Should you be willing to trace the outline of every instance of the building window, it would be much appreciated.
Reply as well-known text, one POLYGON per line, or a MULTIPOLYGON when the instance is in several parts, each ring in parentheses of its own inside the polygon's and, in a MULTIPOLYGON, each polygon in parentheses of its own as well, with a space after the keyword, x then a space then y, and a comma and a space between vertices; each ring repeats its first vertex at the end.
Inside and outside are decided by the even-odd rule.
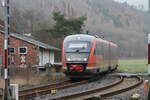
POLYGON ((9 53, 12 53, 10 54, 15 53, 15 48, 9 48, 9 53))
POLYGON ((19 50, 19 54, 27 54, 27 47, 20 47, 19 50))

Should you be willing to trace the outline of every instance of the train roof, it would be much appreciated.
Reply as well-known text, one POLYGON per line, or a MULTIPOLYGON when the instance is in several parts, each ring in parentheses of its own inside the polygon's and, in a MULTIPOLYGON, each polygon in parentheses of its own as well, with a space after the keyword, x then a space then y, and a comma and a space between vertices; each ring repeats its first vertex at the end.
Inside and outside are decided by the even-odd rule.
POLYGON ((109 43, 113 46, 117 47, 117 45, 113 43, 106 40, 104 40, 100 38, 98 38, 94 36, 86 34, 77 34, 75 35, 71 35, 67 36, 64 40, 64 42, 71 41, 80 40, 87 41, 91 41, 95 39, 99 40, 106 43, 109 43))
POLYGON ((118 47, 117 45, 112 42, 109 43, 113 46, 118 47))
POLYGON ((95 39, 95 37, 90 35, 84 34, 75 34, 77 35, 72 35, 68 36, 63 40, 66 41, 71 41, 76 40, 80 40, 93 41, 91 40, 95 39))

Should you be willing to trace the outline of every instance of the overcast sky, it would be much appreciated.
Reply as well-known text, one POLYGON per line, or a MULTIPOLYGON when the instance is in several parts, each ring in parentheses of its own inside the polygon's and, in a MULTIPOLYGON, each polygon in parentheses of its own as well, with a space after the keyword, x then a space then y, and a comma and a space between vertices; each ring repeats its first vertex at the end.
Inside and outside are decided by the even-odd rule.
POLYGON ((139 5, 143 5, 145 10, 148 10, 148 0, 114 0, 117 1, 123 2, 128 1, 126 2, 130 5, 137 5, 135 6, 139 5))

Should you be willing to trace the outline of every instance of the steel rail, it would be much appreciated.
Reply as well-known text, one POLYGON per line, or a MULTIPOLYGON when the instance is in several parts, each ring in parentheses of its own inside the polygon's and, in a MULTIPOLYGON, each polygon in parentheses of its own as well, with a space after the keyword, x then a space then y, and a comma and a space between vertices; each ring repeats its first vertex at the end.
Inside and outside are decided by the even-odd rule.
POLYGON ((121 94, 121 93, 126 92, 130 90, 135 88, 143 83, 143 81, 140 77, 136 76, 132 76, 132 78, 136 78, 138 81, 134 84, 130 86, 123 88, 112 91, 105 93, 102 94, 98 96, 95 96, 88 98, 82 100, 91 100, 93 98, 98 97, 102 99, 107 99, 107 97, 109 97, 121 94))
POLYGON ((72 87, 80 85, 85 84, 89 82, 88 80, 86 80, 79 82, 71 83, 65 84, 67 83, 63 84, 59 84, 59 82, 57 85, 53 84, 55 85, 48 87, 50 88, 43 89, 40 87, 38 88, 41 88, 37 90, 33 90, 29 92, 20 94, 19 97, 20 99, 24 99, 30 97, 34 97, 38 95, 38 96, 41 95, 51 93, 51 90, 60 90, 72 87))
POLYGON ((95 89, 93 89, 82 92, 75 93, 61 97, 56 98, 52 99, 49 100, 68 100, 73 99, 77 97, 83 96, 91 94, 91 92, 94 93, 101 91, 105 89, 108 89, 112 87, 122 83, 124 80, 125 79, 121 76, 119 76, 119 80, 116 81, 111 84, 110 84, 106 86, 95 89))
POLYGON ((27 92, 38 90, 46 89, 47 88, 51 87, 55 87, 55 86, 67 83, 71 82, 68 80, 64 81, 63 81, 50 84, 46 84, 42 85, 44 84, 41 85, 29 88, 21 89, 19 91, 20 94, 27 92))
POLYGON ((100 95, 101 98, 109 97, 120 94, 121 93, 128 91, 135 88, 143 83, 143 81, 140 77, 134 76, 133 77, 138 79, 138 82, 130 86, 120 89, 119 89, 115 91, 110 92, 103 94, 100 95))
MULTIPOLYGON (((31 88, 20 89, 19 92, 20 95, 24 94, 28 94, 26 93, 30 94, 27 92, 34 91, 42 90, 52 87, 56 87, 57 85, 66 84, 64 83, 69 83, 70 81, 69 80, 65 80, 65 81, 58 82, 50 84, 41 85, 37 86, 35 86, 31 88)), ((0 100, 1 100, 2 96, 3 98, 3 94, 1 91, 0 94, 0 100)))

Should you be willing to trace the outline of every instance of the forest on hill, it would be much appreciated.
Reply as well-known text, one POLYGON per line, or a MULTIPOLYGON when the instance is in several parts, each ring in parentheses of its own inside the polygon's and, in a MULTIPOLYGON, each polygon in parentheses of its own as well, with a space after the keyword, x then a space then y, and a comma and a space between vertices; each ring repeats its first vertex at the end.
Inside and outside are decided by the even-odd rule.
MULTIPOLYGON (((119 56, 122 57, 135 57, 139 58, 146 57, 147 47, 146 48, 147 41, 147 37, 148 29, 150 25, 149 15, 148 12, 145 12, 137 10, 135 8, 124 3, 123 4, 115 2, 112 0, 11 0, 11 24, 12 28, 16 30, 19 33, 24 34, 28 33, 32 33, 32 37, 46 43, 57 46, 57 47, 61 48, 60 45, 64 37, 71 33, 63 33, 66 35, 58 35, 57 37, 49 31, 41 31, 44 30, 53 29, 56 23, 53 18, 53 12, 57 12, 58 11, 62 13, 65 17, 67 19, 73 19, 81 17, 85 17, 86 19, 82 28, 82 29, 85 33, 87 29, 91 34, 97 34, 101 36, 104 36, 104 39, 115 42, 119 47, 119 56)), ((0 19, 4 19, 2 10, 2 6, 0 9, 0 19)))

